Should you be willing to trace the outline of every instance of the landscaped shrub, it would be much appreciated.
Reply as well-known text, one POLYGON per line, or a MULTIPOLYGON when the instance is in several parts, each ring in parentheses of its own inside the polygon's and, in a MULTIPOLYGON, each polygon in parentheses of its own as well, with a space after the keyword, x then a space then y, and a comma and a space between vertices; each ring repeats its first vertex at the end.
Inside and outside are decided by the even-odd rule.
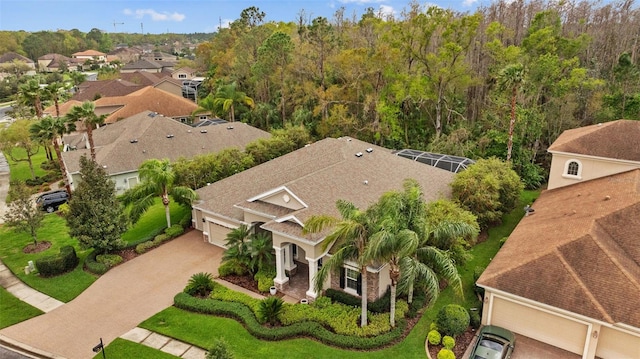
POLYGON ((343 291, 330 288, 325 290, 325 296, 329 297, 334 302, 338 302, 350 306, 359 307, 361 304, 361 299, 347 293, 343 291))
MULTIPOLYGON (((174 298, 174 305, 178 308, 199 313, 219 315, 233 318, 243 323, 248 332, 255 337, 264 340, 281 340, 299 337, 313 337, 325 344, 343 348, 364 350, 378 348, 398 340, 402 335, 407 325, 406 319, 399 319, 395 328, 386 333, 371 337, 359 337, 335 334, 331 332, 318 323, 307 321, 281 327, 266 327, 259 324, 252 310, 243 304, 210 299, 200 299, 192 297, 185 293, 179 293, 174 298)), ((312 306, 295 304, 291 306, 309 308, 312 306)), ((219 289, 215 286, 214 293, 219 289)))
POLYGON ((272 296, 266 298, 261 301, 258 310, 258 317, 261 322, 269 322, 273 327, 278 321, 278 317, 282 311, 283 307, 283 300, 278 297, 272 296))
POLYGON ((276 271, 275 267, 268 267, 260 270, 254 275, 254 280, 256 280, 258 284, 258 290, 262 292, 267 292, 271 289, 269 288, 274 285, 273 279, 276 275, 276 271))
POLYGON ((453 304, 449 304, 440 309, 437 315, 436 320, 439 330, 446 335, 455 337, 458 335, 463 333, 468 328, 470 321, 469 315, 466 309, 459 305, 453 304))
POLYGON ((432 330, 436 330, 437 332, 438 328, 437 324, 436 322, 432 322, 429 327, 430 331, 432 330))
POLYGON ((187 228, 191 227, 192 223, 192 214, 193 213, 189 212, 184 217, 180 219, 179 224, 183 229, 187 229, 187 228))
POLYGON ((96 261, 103 264, 109 268, 111 268, 123 262, 123 258, 121 256, 114 254, 101 254, 96 257, 96 261))
POLYGON ((135 250, 137 254, 142 254, 153 248, 157 246, 157 244, 153 241, 147 241, 136 245, 135 250))
POLYGON ((476 307, 475 309, 477 310, 469 310, 470 322, 470 324, 472 328, 477 329, 481 326, 481 317, 479 311, 476 307))
POLYGON ((439 345, 441 341, 441 334, 436 330, 432 330, 428 332, 427 339, 430 345, 439 345))
POLYGON ((174 238, 184 233, 184 229, 180 224, 176 224, 166 229, 164 233, 170 238, 174 238))
POLYGON ((79 261, 74 248, 71 246, 65 246, 60 249, 60 254, 40 258, 35 260, 35 265, 40 275, 45 277, 59 275, 75 269, 79 261))
POLYGON ((228 288, 223 285, 213 282, 213 289, 210 295, 210 298, 215 299, 231 302, 235 302, 240 303, 245 305, 252 310, 253 314, 257 316, 257 315, 261 301, 246 294, 237 292, 232 290, 228 288))
POLYGON ((413 301, 409 305, 409 309, 407 313, 407 318, 415 318, 422 309, 426 307, 427 301, 426 293, 423 291, 414 292, 413 301))
POLYGON ((98 252, 94 250, 86 257, 84 264, 86 269, 95 274, 101 275, 105 273, 109 270, 109 267, 107 266, 103 263, 97 262, 96 258, 98 254, 98 252))
POLYGON ((171 237, 166 234, 162 233, 163 234, 158 234, 153 240, 153 242, 157 245, 159 245, 166 241, 170 239, 171 237))
POLYGON ((444 336, 442 339, 442 344, 446 350, 447 349, 452 350, 455 346, 455 340, 453 337, 449 336, 444 336))
POLYGON ((228 347, 228 344, 222 339, 217 339, 215 340, 213 345, 206 355, 206 359, 233 359, 234 357, 232 353, 228 347))
POLYGON ((218 273, 220 277, 224 277, 230 275, 243 275, 247 273, 247 268, 240 262, 231 258, 230 260, 225 261, 220 265, 218 269, 218 273))
POLYGON ((437 355, 437 359, 456 359, 455 354, 449 349, 444 348, 440 350, 437 355))
POLYGON ((204 297, 208 295, 213 290, 214 286, 214 282, 213 277, 211 273, 200 272, 195 274, 191 276, 186 287, 185 286, 184 292, 193 296, 199 296, 204 297))
POLYGON ((481 297, 485 296, 484 295, 484 288, 480 287, 476 285, 475 284, 485 269, 485 267, 476 266, 474 269, 473 275, 474 287, 474 293, 475 293, 481 297))

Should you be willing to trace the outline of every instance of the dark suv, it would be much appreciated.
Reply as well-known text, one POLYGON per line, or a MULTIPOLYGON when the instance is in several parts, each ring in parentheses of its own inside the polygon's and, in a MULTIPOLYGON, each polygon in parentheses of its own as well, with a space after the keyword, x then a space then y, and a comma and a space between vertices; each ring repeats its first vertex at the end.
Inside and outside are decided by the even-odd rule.
POLYGON ((57 210, 59 206, 67 202, 69 198, 68 193, 64 190, 57 190, 55 191, 47 192, 37 197, 36 202, 37 206, 41 209, 51 213, 57 210))

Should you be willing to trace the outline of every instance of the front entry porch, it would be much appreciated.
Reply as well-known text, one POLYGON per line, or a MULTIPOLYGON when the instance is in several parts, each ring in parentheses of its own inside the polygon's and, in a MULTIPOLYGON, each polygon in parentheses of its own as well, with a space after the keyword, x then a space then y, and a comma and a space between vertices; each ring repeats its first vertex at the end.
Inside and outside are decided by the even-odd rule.
POLYGON ((307 292, 309 289, 309 266, 305 263, 295 261, 296 267, 295 271, 286 273, 290 280, 283 286, 284 288, 280 291, 284 294, 294 298, 298 301, 302 299, 307 299, 307 292))

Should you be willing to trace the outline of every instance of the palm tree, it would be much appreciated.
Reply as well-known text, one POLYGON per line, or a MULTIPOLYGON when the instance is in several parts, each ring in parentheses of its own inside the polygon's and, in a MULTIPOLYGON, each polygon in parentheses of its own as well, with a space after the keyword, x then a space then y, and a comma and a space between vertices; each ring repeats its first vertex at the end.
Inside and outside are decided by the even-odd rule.
POLYGON ((179 203, 183 205, 190 205, 197 197, 196 192, 188 187, 174 185, 175 178, 175 174, 168 159, 161 160, 155 159, 151 159, 142 163, 139 169, 139 174, 141 182, 136 186, 126 191, 121 198, 125 206, 132 205, 130 213, 131 219, 135 223, 142 215, 154 202, 155 197, 161 197, 165 210, 167 227, 171 226, 169 203, 170 205, 170 196, 179 203))
POLYGON ((43 91, 40 85, 38 80, 34 79, 30 79, 19 87, 19 91, 21 102, 34 108, 37 118, 42 118, 43 114, 42 101, 42 97, 43 91))
POLYGON ((329 273, 339 271, 347 260, 353 261, 358 265, 361 278, 361 326, 367 326, 367 267, 370 263, 364 254, 367 246, 374 222, 369 211, 361 211, 353 204, 347 201, 339 200, 336 205, 341 217, 340 219, 326 215, 313 216, 305 222, 303 233, 318 233, 328 228, 332 228, 330 233, 323 240, 321 245, 323 252, 335 244, 336 249, 332 256, 324 262, 314 279, 314 285, 317 292, 321 291, 329 273))
POLYGON ((51 143, 53 146, 55 151, 67 192, 71 195, 71 189, 64 162, 61 156, 61 150, 59 141, 62 136, 75 130, 75 123, 67 121, 67 119, 58 117, 47 117, 32 124, 29 129, 31 137, 44 143, 51 143))
POLYGON ((208 114, 215 116, 219 108, 220 107, 216 105, 213 94, 209 94, 198 102, 198 108, 193 111, 192 115, 195 115, 203 113, 208 114))
POLYGON ((512 155, 513 139, 513 135, 516 118, 516 104, 518 89, 521 87, 525 80, 525 70, 523 64, 517 63, 519 64, 511 64, 502 69, 499 73, 498 78, 499 87, 504 90, 509 90, 511 93, 511 109, 509 131, 509 135, 506 160, 509 161, 512 155))
POLYGON ((68 120, 72 122, 81 121, 84 126, 86 131, 90 149, 91 158, 95 163, 96 157, 93 135, 93 130, 94 126, 103 124, 106 117, 106 115, 99 116, 95 114, 95 104, 90 101, 85 101, 79 106, 73 106, 67 115, 68 120))
POLYGON ((249 245, 252 235, 252 229, 244 223, 237 228, 229 232, 227 235, 225 244, 227 248, 223 254, 223 261, 235 260, 246 268, 249 268, 251 259, 249 245))
POLYGON ((241 106, 245 105, 253 109, 254 105, 254 100, 246 95, 246 93, 237 90, 237 84, 234 82, 228 85, 223 85, 219 86, 214 96, 214 103, 217 108, 222 109, 222 111, 229 114, 231 123, 235 121, 235 112, 236 106, 241 106))
POLYGON ((46 95, 52 100, 54 101, 56 112, 56 117, 60 117, 60 111, 59 104, 60 96, 65 88, 63 84, 59 82, 52 82, 46 86, 44 90, 46 95))

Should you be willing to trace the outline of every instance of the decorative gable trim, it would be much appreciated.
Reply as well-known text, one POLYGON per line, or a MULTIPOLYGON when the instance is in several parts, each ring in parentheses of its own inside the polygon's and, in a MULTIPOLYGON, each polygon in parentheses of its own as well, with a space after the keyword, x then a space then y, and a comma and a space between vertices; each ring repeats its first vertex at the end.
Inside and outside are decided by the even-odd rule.
POLYGON ((296 223, 302 227, 304 227, 304 224, 294 215, 289 215, 287 216, 275 219, 276 222, 281 223, 287 221, 292 221, 296 223))
POLYGON ((265 199, 280 192, 287 192, 283 195, 295 199, 299 203, 305 208, 308 208, 308 205, 304 202, 284 185, 257 195, 247 200, 248 202, 252 202, 265 199))

